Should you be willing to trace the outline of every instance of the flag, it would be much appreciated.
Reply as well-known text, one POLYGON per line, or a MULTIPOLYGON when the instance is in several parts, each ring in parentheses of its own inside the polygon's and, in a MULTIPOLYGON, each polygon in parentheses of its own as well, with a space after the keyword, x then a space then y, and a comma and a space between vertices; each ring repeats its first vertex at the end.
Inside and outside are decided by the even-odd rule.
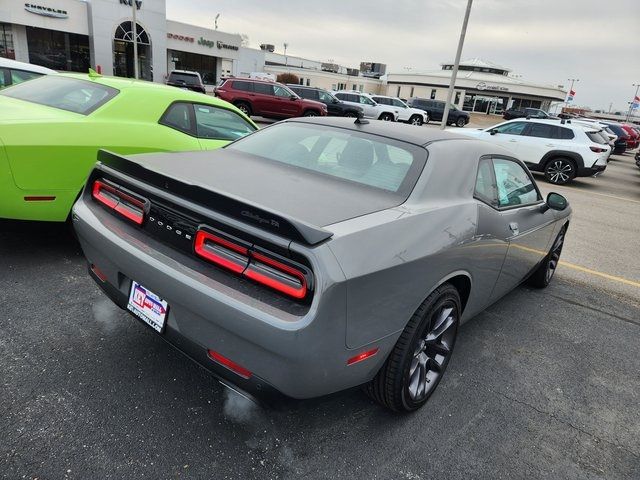
POLYGON ((574 97, 576 93, 573 89, 571 89, 567 97, 567 102, 573 101, 574 97))
POLYGON ((631 105, 631 110, 636 109, 640 107, 640 97, 636 95, 631 105))

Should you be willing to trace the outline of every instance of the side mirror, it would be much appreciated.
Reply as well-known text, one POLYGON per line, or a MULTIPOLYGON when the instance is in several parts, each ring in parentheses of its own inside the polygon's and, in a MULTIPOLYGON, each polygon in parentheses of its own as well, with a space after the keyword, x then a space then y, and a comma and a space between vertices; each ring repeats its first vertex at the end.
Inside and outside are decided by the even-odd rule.
POLYGON ((563 211, 567 208, 569 204, 566 198, 559 194, 554 192, 550 192, 547 197, 546 201, 546 205, 551 209, 559 211, 563 211))
POLYGON ((339 104, 340 102, 341 101, 337 99, 333 99, 332 102, 334 104, 339 104))
POLYGON ((497 129, 492 129, 489 131, 490 135, 496 135, 498 133, 497 129))
POLYGON ((290 101, 291 100, 293 101, 298 99, 299 97, 295 95, 291 95, 290 97, 290 101))

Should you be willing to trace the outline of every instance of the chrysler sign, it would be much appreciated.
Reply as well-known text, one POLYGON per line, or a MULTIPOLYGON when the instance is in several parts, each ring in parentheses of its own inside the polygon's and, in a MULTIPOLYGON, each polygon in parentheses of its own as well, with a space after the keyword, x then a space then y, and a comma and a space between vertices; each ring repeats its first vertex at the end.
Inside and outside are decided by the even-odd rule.
POLYGON ((68 14, 66 10, 53 8, 35 4, 29 3, 25 3, 25 10, 31 13, 49 17, 58 18, 68 18, 68 14))
POLYGON ((499 86, 495 85, 488 85, 484 82, 480 82, 476 85, 476 89, 481 91, 485 90, 496 91, 508 91, 510 90, 506 87, 499 86))

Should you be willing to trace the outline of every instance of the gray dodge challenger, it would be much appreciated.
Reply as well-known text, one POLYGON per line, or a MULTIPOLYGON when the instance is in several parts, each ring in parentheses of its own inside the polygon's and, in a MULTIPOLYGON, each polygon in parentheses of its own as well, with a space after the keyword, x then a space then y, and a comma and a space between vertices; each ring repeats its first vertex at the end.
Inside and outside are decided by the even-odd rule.
POLYGON ((116 304, 129 312, 171 344, 213 373, 224 385, 250 397, 306 399, 361 385, 379 403, 395 411, 412 411, 422 406, 437 387, 451 358, 459 326, 526 280, 540 289, 548 285, 557 267, 571 213, 566 198, 551 192, 545 201, 526 166, 500 147, 449 132, 361 119, 290 119, 265 128, 213 152, 159 153, 122 157, 102 150, 83 192, 73 209, 73 222, 93 279, 116 304))

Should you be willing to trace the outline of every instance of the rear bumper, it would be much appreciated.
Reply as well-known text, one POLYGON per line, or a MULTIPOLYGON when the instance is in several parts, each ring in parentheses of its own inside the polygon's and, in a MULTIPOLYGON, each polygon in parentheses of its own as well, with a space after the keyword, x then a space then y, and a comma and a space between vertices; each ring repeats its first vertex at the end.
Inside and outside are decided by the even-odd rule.
POLYGON ((591 176, 596 175, 603 172, 605 170, 606 170, 607 165, 599 165, 595 164, 591 167, 587 167, 579 168, 577 172, 577 176, 591 176))
POLYGON ((92 208, 81 198, 73 208, 73 222, 81 245, 88 262, 97 266, 106 278, 104 282, 92 274, 96 282, 121 309, 126 307, 132 280, 137 281, 167 301, 169 308, 162 337, 171 344, 218 377, 224 383, 253 396, 273 398, 280 394, 297 399, 311 398, 350 388, 368 382, 378 371, 396 340, 390 337, 354 351, 346 348, 346 292, 343 275, 328 247, 317 253, 314 266, 318 288, 310 308, 301 315, 290 314, 239 292, 191 267, 192 258, 174 251, 169 255, 165 252, 171 248, 148 237, 137 228, 129 225, 107 212, 92 208), (210 359, 207 354, 210 348, 252 372, 250 379, 245 379, 210 359), (373 346, 380 349, 377 355, 363 362, 347 366, 347 359, 373 346))

